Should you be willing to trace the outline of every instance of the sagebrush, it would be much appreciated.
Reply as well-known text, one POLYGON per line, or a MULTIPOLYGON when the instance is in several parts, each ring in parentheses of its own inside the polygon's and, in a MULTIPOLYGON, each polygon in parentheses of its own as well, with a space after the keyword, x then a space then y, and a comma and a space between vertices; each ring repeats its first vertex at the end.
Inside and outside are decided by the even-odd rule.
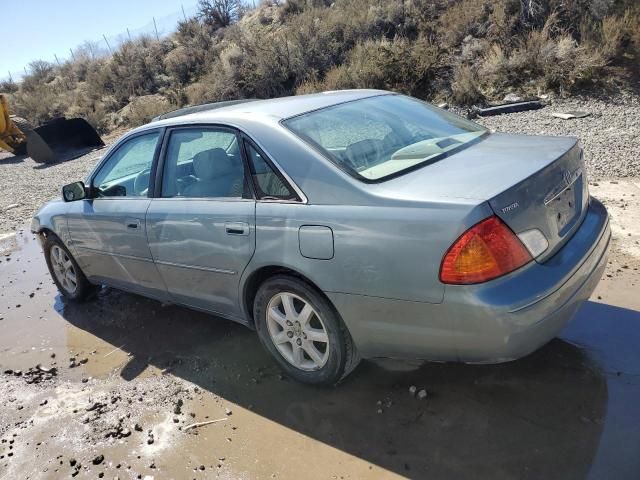
POLYGON ((285 2, 264 2, 251 10, 234 0, 202 0, 199 15, 179 24, 175 33, 165 40, 145 37, 123 43, 111 56, 97 56, 90 44, 77 49, 73 59, 58 66, 38 59, 29 65, 29 72, 19 84, 8 82, 0 83, 0 90, 10 95, 15 112, 38 124, 60 115, 84 117, 101 131, 142 124, 159 113, 188 104, 239 98, 263 98, 345 88, 382 88, 406 93, 422 98, 471 105, 498 99, 509 91, 526 95, 554 92, 565 95, 585 88, 597 88, 604 83, 633 81, 640 55, 640 8, 634 0, 372 0, 289 0, 285 2))

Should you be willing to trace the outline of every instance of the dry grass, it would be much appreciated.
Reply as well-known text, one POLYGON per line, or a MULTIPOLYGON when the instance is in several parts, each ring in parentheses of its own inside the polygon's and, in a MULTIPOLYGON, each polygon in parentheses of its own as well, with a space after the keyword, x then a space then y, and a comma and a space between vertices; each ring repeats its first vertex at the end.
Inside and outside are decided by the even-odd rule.
POLYGON ((20 85, 5 82, 0 88, 12 95, 12 102, 18 113, 38 124, 59 115, 82 116, 103 131, 129 124, 139 124, 166 108, 232 98, 269 97, 332 89, 366 87, 392 89, 423 98, 446 98, 458 104, 472 104, 501 97, 506 91, 570 93, 598 82, 607 82, 612 72, 630 71, 640 49, 640 7, 632 0, 406 0, 291 0, 282 3, 264 2, 237 22, 223 28, 194 19, 179 23, 177 32, 167 39, 143 38, 122 44, 110 57, 95 57, 90 45, 77 49, 75 59, 58 67, 42 61, 32 62, 29 73, 20 85))

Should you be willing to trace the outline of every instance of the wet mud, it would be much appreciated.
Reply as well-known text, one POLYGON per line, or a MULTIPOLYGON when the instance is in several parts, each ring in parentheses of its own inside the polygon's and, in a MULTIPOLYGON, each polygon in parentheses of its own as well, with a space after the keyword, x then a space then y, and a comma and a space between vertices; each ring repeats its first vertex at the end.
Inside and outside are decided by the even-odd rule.
POLYGON ((301 385, 282 376, 251 330, 225 320, 106 288, 84 304, 67 303, 59 296, 46 269, 38 241, 25 231, 0 241, 0 479, 37 478, 196 478, 263 479, 457 478, 528 479, 640 478, 640 278, 637 259, 615 254, 597 291, 559 338, 524 359, 500 365, 467 365, 365 360, 338 388, 317 388, 301 385), (428 397, 419 400, 409 388, 425 389, 428 397))

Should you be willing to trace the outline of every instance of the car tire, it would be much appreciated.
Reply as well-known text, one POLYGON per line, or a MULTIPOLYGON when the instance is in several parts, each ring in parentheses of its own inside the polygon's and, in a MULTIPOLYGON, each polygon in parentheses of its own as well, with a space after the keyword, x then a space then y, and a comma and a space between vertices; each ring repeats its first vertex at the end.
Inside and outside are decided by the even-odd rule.
MULTIPOLYGON (((21 117, 15 116, 10 116, 10 119, 22 133, 26 135, 26 134, 34 129, 33 125, 25 119, 21 117)), ((14 155, 19 156, 27 154, 27 142, 25 141, 14 147, 14 155)))
POLYGON ((309 284, 296 277, 288 275, 277 275, 265 281, 259 288, 254 301, 254 320, 258 335, 262 344, 288 376, 303 383, 318 385, 333 385, 345 378, 357 365, 360 359, 350 334, 336 310, 324 296, 309 284))
POLYGON ((62 295, 66 298, 72 301, 81 301, 86 299, 90 294, 95 293, 96 287, 89 282, 72 255, 61 240, 53 234, 49 234, 46 238, 43 248, 47 265, 54 282, 62 295))

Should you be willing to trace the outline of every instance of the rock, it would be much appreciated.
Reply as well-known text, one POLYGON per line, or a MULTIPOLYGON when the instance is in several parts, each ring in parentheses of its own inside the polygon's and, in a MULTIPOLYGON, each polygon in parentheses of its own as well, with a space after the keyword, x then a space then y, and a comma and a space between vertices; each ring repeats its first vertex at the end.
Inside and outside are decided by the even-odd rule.
POLYGON ((225 408, 225 413, 227 416, 231 416, 233 412, 229 408, 225 408))
POLYGON ((504 102, 519 102, 523 101, 523 98, 522 97, 518 95, 513 93, 510 93, 506 95, 505 96, 503 99, 504 102))
POLYGON ((427 391, 424 389, 422 389, 417 392, 417 398, 420 400, 425 400, 427 397, 427 391))
POLYGON ((96 402, 94 403, 88 407, 85 408, 86 411, 89 412, 93 411, 100 408, 104 406, 103 404, 99 402, 96 402))
POLYGON ((411 395, 415 395, 417 391, 417 387, 414 385, 413 385, 409 387, 409 392, 411 395))
POLYGON ((570 111, 566 112, 552 112, 551 116, 565 120, 573 119, 582 118, 589 116, 590 114, 589 112, 579 111, 570 111))
POLYGON ((97 455, 92 461, 92 462, 94 465, 98 465, 102 463, 104 460, 104 455, 97 455))
POLYGON ((47 368, 40 365, 37 366, 37 367, 41 372, 50 374, 55 375, 57 374, 57 369, 54 367, 47 368))
POLYGON ((69 461, 71 467, 74 467, 75 466, 77 462, 75 458, 71 458, 69 461))
POLYGON ((143 430, 143 429, 137 422, 134 426, 134 430, 140 432, 144 431, 143 430))
POLYGON ((86 364, 87 362, 88 364, 88 358, 84 358, 82 359, 78 362, 82 365, 86 364))

